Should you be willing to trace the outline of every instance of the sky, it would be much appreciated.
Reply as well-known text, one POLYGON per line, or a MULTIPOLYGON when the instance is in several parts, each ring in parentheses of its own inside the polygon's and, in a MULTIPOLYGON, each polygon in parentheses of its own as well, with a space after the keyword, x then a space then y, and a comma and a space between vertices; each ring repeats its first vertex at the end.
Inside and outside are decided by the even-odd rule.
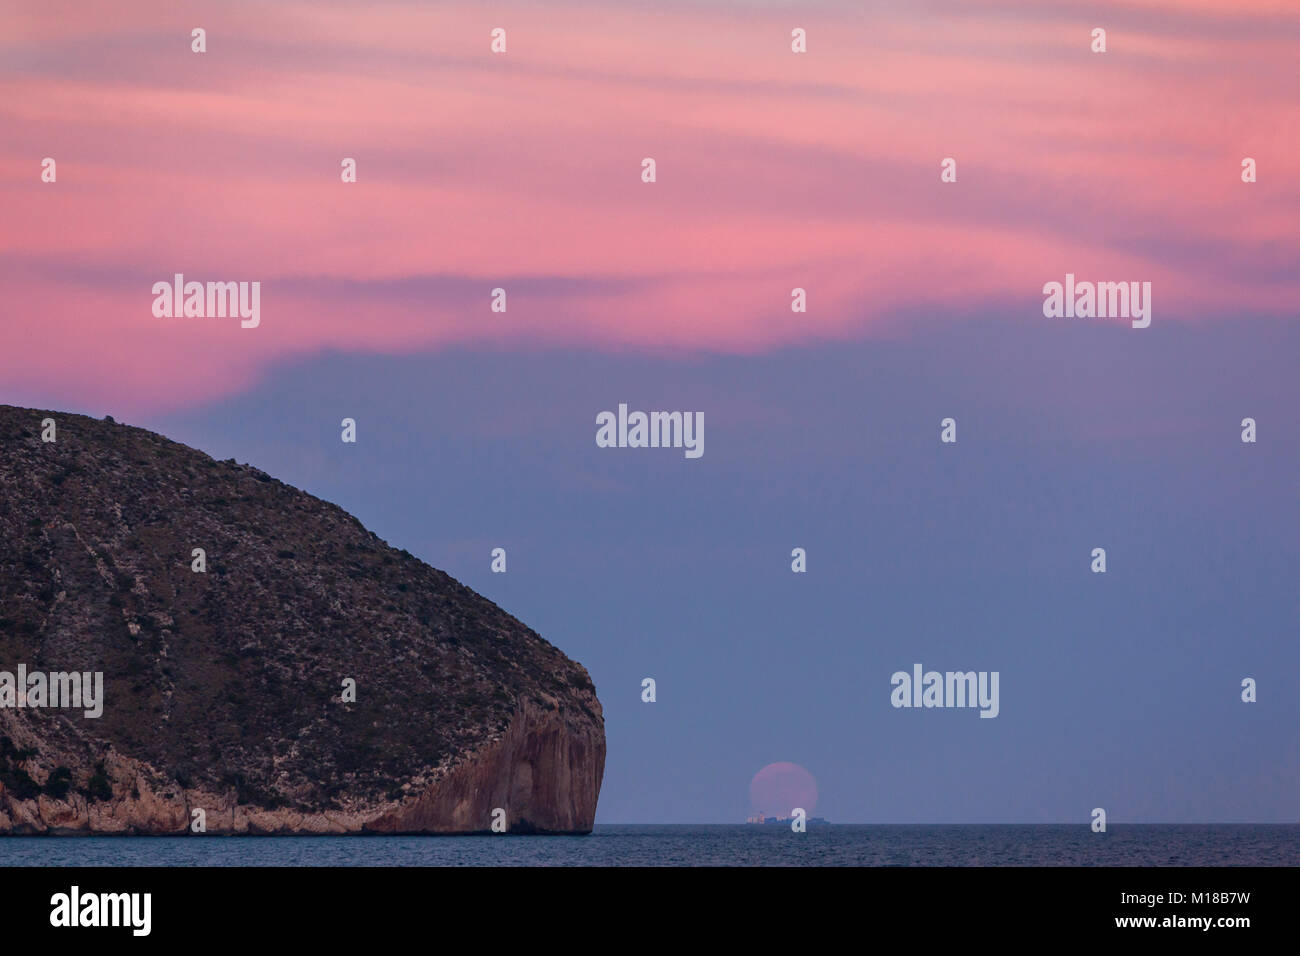
POLYGON ((488 596, 589 668, 605 709, 609 752, 597 822, 740 822, 751 810, 749 782, 764 765, 791 761, 816 779, 817 814, 838 822, 1087 822, 1097 806, 1116 822, 1300 821, 1298 512, 1300 220, 1300 8, 1289 2, 1173 2, 685 3, 127 2, 110 6, 9 1, 0 12, 0 402, 112 416, 257 467, 355 513, 367 527, 488 596), (1000 672, 1000 713, 891 707, 892 673, 927 668, 1000 672), (706 450, 597 448, 595 416, 618 408, 703 412, 706 450), (1044 317, 1042 288, 1065 278, 1151 282, 1152 321, 1044 317), (261 282, 261 321, 153 315, 153 283, 186 280, 261 282), (492 548, 507 549, 507 573, 489 571, 492 548), (341 418, 357 420, 357 443, 340 442, 341 418), (1090 571, 1093 548, 1107 549, 1107 573, 1090 571), (792 548, 807 550, 807 573, 791 572, 792 548), (1258 441, 1241 442, 1242 418, 1257 420, 1258 441), (1258 681, 1258 702, 1240 700, 1244 677, 1258 681), (791 312, 791 289, 806 289, 807 312, 791 312), (356 159, 357 182, 340 181, 343 158, 356 159), (939 441, 945 417, 956 419, 957 442, 939 441), (791 52, 793 28, 806 30, 807 53, 791 52), (193 28, 206 30, 206 53, 191 52, 193 28), (956 160, 956 182, 940 181, 943 158, 956 160), (506 53, 489 49, 495 27, 506 30, 506 53), (1106 29, 1107 52, 1091 52, 1095 27, 1106 29), (656 702, 641 701, 643 678, 656 679, 656 702), (1257 182, 1242 182, 1244 157, 1256 160, 1257 182))

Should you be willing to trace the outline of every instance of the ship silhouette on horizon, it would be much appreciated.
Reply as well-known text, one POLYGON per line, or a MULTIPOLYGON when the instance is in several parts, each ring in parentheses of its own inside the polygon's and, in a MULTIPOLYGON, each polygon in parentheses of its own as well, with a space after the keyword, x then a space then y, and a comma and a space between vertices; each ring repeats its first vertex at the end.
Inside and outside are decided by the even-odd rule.
MULTIPOLYGON (((746 825, 789 825, 794 818, 790 816, 765 816, 761 810, 747 817, 746 825)), ((806 825, 829 825, 829 821, 823 817, 808 817, 805 821, 806 825)))

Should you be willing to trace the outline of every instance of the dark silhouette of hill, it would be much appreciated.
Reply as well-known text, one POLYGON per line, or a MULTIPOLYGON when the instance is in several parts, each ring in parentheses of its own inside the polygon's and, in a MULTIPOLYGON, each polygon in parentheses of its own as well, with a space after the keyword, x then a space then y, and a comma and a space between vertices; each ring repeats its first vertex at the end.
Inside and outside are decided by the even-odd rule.
POLYGON ((205 811, 207 832, 464 832, 488 830, 497 807, 512 832, 587 832, 592 827, 606 748, 601 707, 586 670, 493 603, 402 550, 391 548, 341 509, 233 460, 223 462, 143 429, 67 413, 0 406, 0 672, 103 672, 103 716, 91 719, 72 709, 0 707, 0 833, 188 833, 196 808, 205 811), (56 421, 56 441, 42 442, 43 419, 56 421), (356 703, 343 702, 343 681, 356 681, 356 703), (205 551, 206 572, 192 570, 195 548, 205 551))

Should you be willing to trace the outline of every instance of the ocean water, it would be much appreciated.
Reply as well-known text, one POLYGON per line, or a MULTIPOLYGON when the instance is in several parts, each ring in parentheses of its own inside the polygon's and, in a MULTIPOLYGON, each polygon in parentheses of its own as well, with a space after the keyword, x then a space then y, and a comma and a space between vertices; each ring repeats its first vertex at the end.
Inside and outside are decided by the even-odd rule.
POLYGON ((0 837, 0 866, 806 866, 1141 866, 1300 865, 1300 825, 1110 825, 1106 834, 1094 834, 1087 825, 828 825, 795 835, 787 827, 732 825, 599 825, 589 836, 341 837, 0 837))

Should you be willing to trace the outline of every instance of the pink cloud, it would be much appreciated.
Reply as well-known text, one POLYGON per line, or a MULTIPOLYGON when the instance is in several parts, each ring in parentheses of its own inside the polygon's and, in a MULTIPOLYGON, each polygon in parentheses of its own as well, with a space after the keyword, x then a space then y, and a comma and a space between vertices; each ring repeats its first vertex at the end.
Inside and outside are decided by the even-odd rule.
POLYGON ((1033 313, 1042 283, 1064 276, 1152 281, 1158 322, 1294 312, 1300 171, 1293 61, 1300 11, 1286 3, 1145 3, 1054 7, 1009 1, 941 6, 924 18, 906 4, 882 10, 832 4, 810 9, 692 5, 633 8, 620 4, 475 5, 235 3, 201 13, 149 1, 101 9, 53 3, 19 12, 0 69, 0 205, 6 314, 0 328, 0 373, 15 386, 131 409, 198 402, 247 387, 275 363, 324 349, 406 351, 472 344, 756 352, 797 342, 879 335, 883 318, 924 307, 947 317, 999 307, 1033 313), (254 331, 224 319, 154 319, 150 286, 178 271, 193 279, 261 281, 264 320, 254 331), (1088 52, 1089 30, 1109 24, 1110 53, 1088 52), (1260 182, 1241 184, 1238 165, 1247 154, 1259 162, 1260 182), (507 27, 509 54, 489 54, 488 31, 507 27), (789 53, 791 26, 808 29, 809 54, 789 53), (189 53, 189 29, 207 28, 209 53, 189 53), (341 157, 358 159, 360 183, 339 182, 341 157), (790 288, 808 289, 809 313, 790 313, 790 288), (958 183, 939 183, 941 157, 958 159, 958 183), (57 158, 59 182, 39 182, 41 157, 57 158), (507 287, 509 312, 489 312, 489 291, 507 287), (658 160, 658 183, 639 182, 642 157, 658 160))

